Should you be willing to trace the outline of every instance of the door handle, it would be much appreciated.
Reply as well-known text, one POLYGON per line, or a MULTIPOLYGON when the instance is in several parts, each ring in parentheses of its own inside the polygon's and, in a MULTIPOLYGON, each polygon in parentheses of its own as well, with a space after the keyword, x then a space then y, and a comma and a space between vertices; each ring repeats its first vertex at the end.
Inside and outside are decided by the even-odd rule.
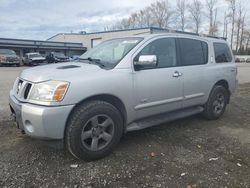
POLYGON ((177 78, 178 77, 182 76, 182 73, 181 73, 177 71, 176 70, 172 76, 177 78))
POLYGON ((231 69, 231 72, 235 72, 237 70, 235 69, 231 69))

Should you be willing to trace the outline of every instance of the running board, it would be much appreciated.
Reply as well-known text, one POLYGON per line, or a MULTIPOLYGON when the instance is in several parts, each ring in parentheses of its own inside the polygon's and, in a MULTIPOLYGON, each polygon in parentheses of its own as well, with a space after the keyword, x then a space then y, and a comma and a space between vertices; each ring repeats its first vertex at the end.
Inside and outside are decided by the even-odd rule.
POLYGON ((175 120, 183 118, 200 113, 204 110, 204 108, 200 106, 196 107, 194 107, 181 110, 167 113, 162 114, 146 118, 132 123, 127 126, 127 131, 134 131, 143 129, 157 125, 175 120))

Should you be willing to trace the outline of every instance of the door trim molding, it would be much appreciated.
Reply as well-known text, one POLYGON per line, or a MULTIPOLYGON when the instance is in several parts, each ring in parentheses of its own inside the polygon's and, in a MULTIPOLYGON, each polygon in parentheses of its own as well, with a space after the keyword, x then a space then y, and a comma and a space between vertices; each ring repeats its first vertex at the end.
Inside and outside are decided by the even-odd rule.
POLYGON ((187 100, 195 98, 203 97, 205 94, 203 93, 195 93, 197 94, 186 95, 184 98, 184 100, 187 100))
POLYGON ((175 98, 174 98, 163 100, 152 102, 147 103, 143 104, 138 104, 140 105, 135 106, 135 110, 139 110, 141 109, 148 108, 152 107, 166 104, 175 102, 182 101, 183 99, 183 97, 177 97, 175 98))

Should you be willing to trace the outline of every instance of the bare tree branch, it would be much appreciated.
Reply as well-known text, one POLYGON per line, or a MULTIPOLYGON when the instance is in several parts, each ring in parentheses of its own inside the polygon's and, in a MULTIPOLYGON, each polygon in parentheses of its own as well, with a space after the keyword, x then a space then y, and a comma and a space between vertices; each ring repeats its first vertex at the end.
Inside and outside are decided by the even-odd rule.
POLYGON ((191 20, 195 26, 195 32, 198 33, 199 33, 200 27, 201 27, 202 19, 202 7, 203 9, 202 3, 198 0, 193 0, 193 3, 189 5, 189 11, 191 15, 191 20))
POLYGON ((151 9, 152 15, 157 26, 162 28, 167 27, 169 26, 171 19, 173 15, 173 11, 171 9, 170 2, 169 4, 168 0, 164 0, 166 1, 157 1, 157 2, 152 4, 151 7, 151 9))
POLYGON ((187 3, 186 4, 185 0, 178 0, 177 2, 176 9, 176 13, 180 21, 180 27, 182 31, 184 31, 186 26, 186 17, 187 3))
POLYGON ((217 1, 218 0, 206 0, 206 4, 205 4, 208 11, 209 23, 209 35, 214 35, 217 30, 218 30, 217 27, 216 16, 217 18, 217 9, 215 8, 217 1))
POLYGON ((235 20, 236 4, 236 0, 226 0, 226 2, 228 2, 230 10, 231 24, 232 22, 231 31, 231 48, 233 48, 234 31, 235 29, 235 20))

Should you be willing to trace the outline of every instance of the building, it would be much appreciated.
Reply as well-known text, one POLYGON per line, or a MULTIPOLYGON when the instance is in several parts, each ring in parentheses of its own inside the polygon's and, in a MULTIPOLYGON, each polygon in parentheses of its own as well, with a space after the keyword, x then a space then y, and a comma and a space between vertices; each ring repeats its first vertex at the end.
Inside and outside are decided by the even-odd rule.
POLYGON ((56 42, 50 41, 30 40, 16 39, 0 38, 0 48, 3 49, 11 49, 15 51, 20 57, 23 57, 26 53, 31 52, 39 52, 44 56, 53 51, 57 52, 61 52, 70 57, 70 56, 75 55, 79 55, 83 54, 86 50, 86 46, 85 48, 82 43, 66 42, 56 42))
POLYGON ((149 34, 163 32, 168 32, 172 30, 167 29, 152 27, 148 27, 146 28, 130 29, 120 30, 108 31, 89 33, 84 32, 76 33, 60 33, 46 40, 49 40, 47 41, 62 42, 79 42, 83 44, 87 49, 91 48, 103 41, 111 39, 116 38, 127 36, 145 34, 149 34))
POLYGON ((145 27, 147 28, 128 29, 120 30, 108 31, 89 33, 84 32, 76 33, 60 33, 53 36, 45 41, 33 40, 11 39, 4 38, 0 38, 0 48, 13 49, 19 56, 23 57, 25 53, 32 52, 40 52, 44 56, 53 51, 58 52, 63 52, 65 55, 70 57, 74 55, 80 55, 87 51, 86 50, 91 48, 103 41, 115 38, 134 35, 147 34, 167 32, 174 32, 181 33, 194 34, 196 33, 183 32, 174 30, 152 27, 145 27))

